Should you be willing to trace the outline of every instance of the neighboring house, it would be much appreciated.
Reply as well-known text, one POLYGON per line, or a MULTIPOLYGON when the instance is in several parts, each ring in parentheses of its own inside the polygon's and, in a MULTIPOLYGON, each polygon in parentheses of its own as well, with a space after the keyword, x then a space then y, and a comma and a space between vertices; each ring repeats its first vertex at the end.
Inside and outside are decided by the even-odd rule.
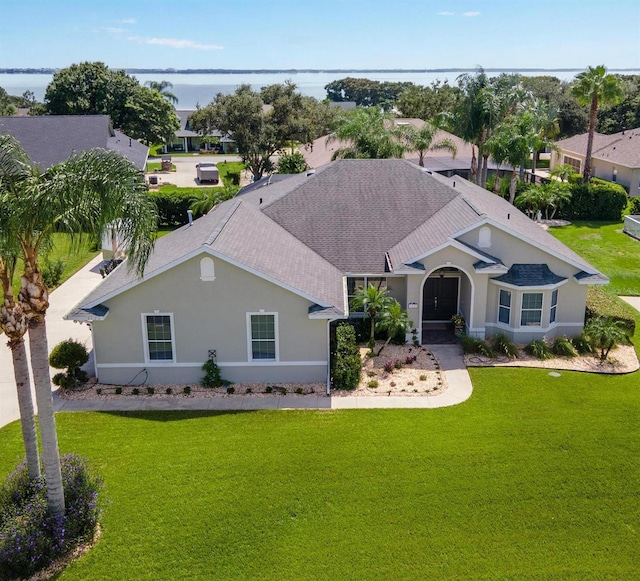
POLYGON ((212 145, 208 143, 203 143, 203 136, 191 128, 189 121, 189 117, 196 109, 184 109, 175 111, 180 123, 180 127, 175 133, 171 141, 166 144, 164 148, 164 153, 173 152, 199 152, 201 149, 218 153, 233 153, 235 150, 235 145, 232 139, 226 137, 220 132, 216 130, 206 137, 218 137, 219 145, 212 145))
POLYGON ((141 170, 145 170, 148 154, 148 147, 118 131, 114 130, 107 115, 52 115, 50 116, 24 116, 0 117, 0 134, 10 134, 15 137, 29 156, 43 171, 52 166, 68 159, 71 155, 97 148, 116 151, 131 161, 141 170))
POLYGON ((97 376, 101 382, 120 384, 146 379, 150 384, 197 382, 202 375, 201 366, 214 351, 224 377, 235 382, 305 382, 329 379, 329 322, 349 317, 349 301, 359 285, 373 284, 383 287, 406 308, 420 335, 459 313, 465 318, 467 333, 482 338, 502 331, 519 343, 536 338, 579 334, 583 327, 588 284, 607 284, 607 278, 505 200, 458 177, 451 179, 431 173, 406 160, 341 160, 305 174, 265 178, 243 189, 236 197, 217 206, 210 213, 158 240, 142 279, 121 265, 65 317, 92 324, 97 376))
MULTIPOLYGON (((594 137, 592 159, 592 176, 621 184, 626 188, 631 196, 640 196, 640 128, 636 128, 609 135, 595 133, 594 137)), ((588 134, 584 133, 556 142, 559 152, 552 152, 550 169, 559 164, 567 164, 572 166, 576 173, 583 173, 586 154, 588 134)))
MULTIPOLYGON (((469 180, 474 148, 477 158, 477 149, 470 143, 455 135, 443 130, 438 130, 433 140, 434 144, 444 139, 450 139, 458 149, 454 158, 449 150, 435 150, 427 152, 424 159, 424 168, 448 177, 458 175, 469 180)), ((327 136, 316 139, 312 144, 300 146, 299 151, 304 156, 308 166, 312 168, 318 168, 331 162, 334 152, 348 144, 338 141, 327 142, 327 136)), ((425 124, 424 120, 412 118, 397 118, 393 120, 396 126, 411 125, 419 129, 425 124)), ((418 154, 414 152, 406 152, 404 158, 418 163, 418 154)), ((493 160, 489 159, 489 170, 494 173, 497 167, 493 160)), ((503 165, 499 166, 500 172, 511 171, 508 166, 503 165)))

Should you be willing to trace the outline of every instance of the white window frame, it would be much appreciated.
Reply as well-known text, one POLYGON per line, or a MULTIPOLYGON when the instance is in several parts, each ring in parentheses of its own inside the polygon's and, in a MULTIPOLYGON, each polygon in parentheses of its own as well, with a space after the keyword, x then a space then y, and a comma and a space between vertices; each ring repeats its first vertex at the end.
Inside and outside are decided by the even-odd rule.
POLYGON ((141 320, 144 342, 144 350, 145 362, 150 365, 163 364, 175 364, 176 360, 175 330, 173 313, 159 312, 152 312, 150 313, 141 313, 141 320), (169 318, 171 339, 172 359, 151 359, 149 351, 149 339, 147 331, 147 317, 151 316, 157 317, 161 316, 169 318))
POLYGON ((522 291, 520 299, 520 317, 519 319, 520 327, 542 327, 542 322, 544 310, 544 295, 545 293, 541 291, 522 291), (529 294, 536 295, 541 295, 541 303, 540 307, 534 309, 530 308, 524 309, 524 296, 529 294), (533 323, 523 324, 522 319, 523 314, 525 311, 530 312, 540 312, 540 321, 537 323, 533 323))
POLYGON ((513 294, 511 290, 505 289, 499 289, 498 298, 498 305, 497 322, 500 324, 510 326, 511 324, 511 317, 513 301, 513 294), (501 309, 505 309, 508 314, 508 320, 506 323, 500 320, 500 315, 501 309), (509 298, 509 305, 502 305, 500 300, 503 292, 507 294, 509 298))
POLYGON ((246 319, 247 341, 247 359, 249 363, 264 364, 279 362, 279 331, 278 312, 271 312, 259 311, 257 312, 246 312, 246 319), (254 340, 252 334, 251 317, 254 316, 274 316, 274 331, 275 353, 275 359, 253 359, 253 353, 252 344, 254 340))
POLYGON ((551 300, 549 314, 549 325, 556 323, 557 313, 558 293, 558 289, 554 289, 551 294, 551 300))

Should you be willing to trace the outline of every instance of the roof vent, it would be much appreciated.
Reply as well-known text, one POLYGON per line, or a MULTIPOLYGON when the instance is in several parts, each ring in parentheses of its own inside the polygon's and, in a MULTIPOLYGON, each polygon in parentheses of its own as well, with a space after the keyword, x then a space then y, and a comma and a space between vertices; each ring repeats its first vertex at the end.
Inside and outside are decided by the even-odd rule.
POLYGON ((456 185, 456 183, 454 180, 453 182, 453 186, 455 189, 456 185))
POLYGON ((426 168, 423 168, 423 172, 428 174, 431 175, 434 173, 430 170, 426 168))
POLYGON ((263 198, 259 198, 259 203, 261 206, 263 202, 263 198))
POLYGON ((308 171, 307 170, 306 177, 309 177, 315 175, 316 171, 315 169, 312 169, 308 171))
POLYGON ((193 224, 193 211, 189 209, 188 211, 187 209, 188 218, 188 222, 190 226, 193 224))

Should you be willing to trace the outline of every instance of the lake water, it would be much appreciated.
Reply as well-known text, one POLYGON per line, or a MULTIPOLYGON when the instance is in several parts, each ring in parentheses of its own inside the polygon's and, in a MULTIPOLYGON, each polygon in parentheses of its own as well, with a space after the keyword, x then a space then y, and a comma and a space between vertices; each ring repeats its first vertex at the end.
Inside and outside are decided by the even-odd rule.
MULTIPOLYGON (((173 84, 172 92, 179 98, 178 108, 192 109, 198 104, 203 106, 211 102, 217 93, 231 94, 240 84, 249 83, 255 91, 266 85, 281 83, 289 79, 295 83, 300 93, 320 99, 326 98, 325 86, 333 81, 350 76, 390 82, 412 82, 418 85, 428 86, 434 81, 439 80, 454 85, 460 72, 417 73, 408 72, 357 73, 314 73, 198 74, 133 74, 141 84, 149 80, 157 81, 166 80, 173 84)), ((28 90, 33 92, 37 100, 43 101, 46 88, 53 76, 46 74, 0 74, 0 86, 13 95, 20 95, 28 90)), ((542 71, 533 71, 521 74, 528 76, 551 75, 564 80, 571 80, 579 70, 554 72, 542 71)), ((623 74, 640 74, 640 70, 626 72, 623 74)), ((488 72, 488 76, 497 76, 500 72, 488 72)))

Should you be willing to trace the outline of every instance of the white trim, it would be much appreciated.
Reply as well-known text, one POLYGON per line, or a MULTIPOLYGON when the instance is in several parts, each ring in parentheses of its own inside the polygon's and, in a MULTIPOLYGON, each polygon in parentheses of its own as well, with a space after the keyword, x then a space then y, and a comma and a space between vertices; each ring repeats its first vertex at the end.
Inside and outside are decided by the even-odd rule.
POLYGON ((247 361, 249 364, 253 364, 257 363, 263 365, 266 363, 279 361, 279 337, 278 312, 262 312, 246 312, 247 348, 247 361), (252 343, 253 339, 251 325, 251 318, 253 315, 262 316, 274 316, 274 332, 275 354, 275 358, 266 360, 262 359, 253 359, 252 343))
MULTIPOLYGON (((218 366, 222 368, 241 367, 248 367, 252 368, 264 366, 265 367, 292 367, 315 366, 327 366, 329 361, 267 361, 263 363, 253 362, 217 362, 218 366)), ((98 364, 97 368, 105 369, 128 368, 167 368, 168 365, 154 362, 152 363, 106 363, 98 364)), ((176 368, 202 368, 202 362, 182 362, 172 364, 171 367, 176 368)))
POLYGON ((145 365, 151 365, 152 363, 155 365, 165 366, 176 363, 176 353, 175 330, 173 317, 173 313, 155 312, 152 313, 141 313, 141 320, 144 345, 144 349, 145 365), (170 320, 170 327, 172 351, 172 360, 151 360, 149 353, 149 339, 147 333, 147 322, 145 318, 149 316, 167 316, 170 320))
MULTIPOLYGON (((531 291, 524 291, 519 294, 519 305, 520 307, 518 313, 518 327, 516 328, 526 329, 534 327, 537 328, 541 328, 544 319, 545 309, 545 292, 538 290, 531 291), (534 309, 529 308, 525 311, 540 311, 540 323, 538 324, 522 325, 523 303, 523 298, 525 293, 528 294, 534 294, 541 295, 541 305, 540 309, 534 309)), ((550 327, 549 323, 546 327, 550 327)))
POLYGON ((538 326, 534 326, 510 327, 503 324, 495 323, 490 323, 486 323, 486 327, 496 328, 514 333, 521 334, 533 332, 540 333, 545 333, 559 327, 583 327, 585 323, 569 323, 557 322, 546 327, 538 326))
MULTIPOLYGON (((465 274, 469 282, 471 287, 469 311, 467 324, 470 325, 473 319, 475 300, 475 282, 474 280, 465 269, 455 264, 442 264, 435 267, 431 270, 427 272, 422 281, 420 286, 419 323, 420 332, 422 333, 423 314, 424 302, 424 285, 431 274, 440 268, 448 267, 455 268, 460 272, 465 274)), ((459 314, 460 310, 461 275, 457 275, 459 281, 458 286, 457 311, 459 314)))
MULTIPOLYGON (((325 308, 333 306, 297 289, 226 256, 206 246, 201 246, 173 261, 157 269, 146 275, 139 277, 103 296, 83 305, 84 308, 92 308, 121 294, 128 290, 161 274, 203 253, 209 254, 260 278, 291 292, 325 308)), ((120 268, 125 264, 126 260, 117 267, 120 268)))

